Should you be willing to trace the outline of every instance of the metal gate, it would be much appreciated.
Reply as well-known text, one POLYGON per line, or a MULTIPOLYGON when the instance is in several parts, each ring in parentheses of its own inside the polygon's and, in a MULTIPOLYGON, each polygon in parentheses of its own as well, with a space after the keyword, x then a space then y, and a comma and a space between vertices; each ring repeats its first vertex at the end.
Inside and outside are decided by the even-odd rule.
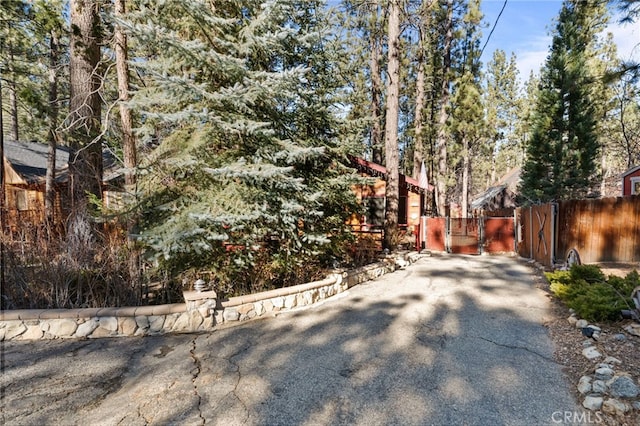
POLYGON ((514 217, 487 217, 482 221, 483 225, 482 229, 483 233, 482 242, 482 251, 490 253, 510 253, 516 251, 515 242, 515 221, 514 217))
POLYGON ((430 250, 441 251, 446 251, 446 218, 442 217, 436 217, 434 218, 427 218, 426 223, 427 230, 426 231, 426 248, 430 250))
POLYGON ((479 254, 480 228, 480 219, 474 218, 448 218, 448 226, 447 233, 449 244, 449 252, 460 254, 479 254))
POLYGON ((439 217, 441 218, 426 218, 426 249, 437 251, 443 251, 460 254, 479 254, 483 252, 492 253, 511 253, 515 251, 515 234, 514 217, 450 218, 439 217))

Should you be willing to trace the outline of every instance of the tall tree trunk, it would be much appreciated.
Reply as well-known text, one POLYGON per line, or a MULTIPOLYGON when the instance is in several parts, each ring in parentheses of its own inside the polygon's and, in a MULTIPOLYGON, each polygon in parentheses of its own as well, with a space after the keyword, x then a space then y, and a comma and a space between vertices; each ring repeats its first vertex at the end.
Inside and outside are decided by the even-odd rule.
POLYGON ((438 158, 438 177, 436 182, 437 196, 437 206, 439 214, 443 214, 445 210, 447 185, 447 139, 446 124, 448 117, 447 109, 450 97, 449 85, 451 62, 451 48, 453 37, 453 0, 447 0, 447 11, 446 30, 444 42, 443 74, 440 95, 440 106, 437 125, 436 150, 436 154, 438 158))
POLYGON ((17 95, 16 74, 14 68, 14 58, 13 47, 9 45, 9 53, 10 57, 9 66, 10 80, 8 80, 9 97, 11 125, 11 136, 14 141, 19 141, 19 129, 18 110, 17 95))
MULTIPOLYGON (((382 141, 383 137, 381 123, 381 106, 380 99, 382 83, 380 71, 381 42, 378 38, 377 30, 372 26, 370 33, 370 40, 371 56, 370 61, 371 83, 371 113, 372 122, 371 137, 372 159, 374 163, 383 164, 382 147, 382 141)), ((378 11, 376 5, 375 14, 377 18, 378 11)))
POLYGON ((422 113, 424 109, 425 91, 423 54, 421 53, 418 58, 419 62, 416 80, 416 101, 414 116, 414 139, 413 162, 413 176, 418 179, 420 172, 422 163, 424 158, 423 127, 424 129, 422 113))
POLYGON ((386 202, 384 236, 384 248, 391 250, 396 250, 398 241, 399 180, 398 126, 399 114, 399 80, 400 76, 399 51, 400 25, 400 9, 399 0, 391 0, 389 4, 388 41, 388 75, 385 132, 385 164, 387 172, 386 191, 385 190, 386 202))
POLYGON ((70 67, 69 139, 70 143, 69 159, 70 197, 72 209, 68 235, 72 243, 71 248, 75 250, 85 250, 77 254, 90 254, 87 247, 96 236, 90 218, 88 193, 101 200, 102 168, 102 154, 100 134, 101 102, 99 94, 100 80, 96 70, 100 58, 98 5, 95 0, 71 0, 70 5, 71 16, 70 67))
POLYGON ((468 137, 464 134, 462 138, 463 148, 463 159, 462 182, 461 206, 462 210, 461 213, 463 218, 468 218, 469 196, 470 166, 470 159, 469 144, 468 137))
MULTIPOLYGON (((129 79, 127 37, 123 29, 120 25, 115 25, 115 41, 116 63, 117 72, 120 114, 123 136, 123 148, 125 172, 125 183, 128 192, 134 191, 136 182, 136 178, 135 169, 137 165, 137 160, 136 143, 132 129, 132 113, 126 103, 130 100, 129 89, 129 79)), ((125 0, 116 0, 115 5, 116 17, 123 18, 125 14, 125 0)))
MULTIPOLYGON (((115 45, 120 113, 123 137, 123 149, 125 173, 125 186, 127 195, 136 195, 136 177, 137 157, 136 142, 132 128, 132 113, 126 102, 130 100, 129 89, 129 78, 127 37, 121 25, 115 25, 115 45)), ((132 282, 140 282, 139 256, 136 250, 133 237, 136 222, 133 215, 128 215, 126 224, 129 252, 129 274, 132 282)), ((117 18, 123 18, 126 12, 125 0, 115 0, 115 10, 117 18)), ((142 296, 141 290, 138 296, 142 296)))
POLYGON ((59 59, 59 42, 57 32, 53 29, 50 34, 49 68, 48 73, 49 84, 48 105, 47 111, 48 117, 48 147, 47 168, 45 186, 45 212, 46 220, 49 230, 55 223, 55 180, 56 158, 57 145, 58 107, 58 81, 57 70, 59 59))
MULTIPOLYGON (((5 184, 4 141, 4 132, 3 111, 2 106, 3 102, 2 93, 2 71, 0 67, 0 295, 6 294, 5 271, 5 250, 4 235, 6 219, 6 211, 5 206, 6 202, 5 193, 5 184)), ((0 296, 0 311, 4 310, 6 306, 5 298, 0 296)), ((4 350, 3 346, 0 350, 4 350)))
POLYGON ((416 79, 416 94, 414 118, 414 139, 413 162, 413 176, 418 179, 420 172, 422 163, 424 159, 423 126, 423 113, 425 102, 425 45, 424 40, 425 34, 428 24, 428 9, 424 8, 424 3, 418 31, 419 38, 418 45, 418 55, 417 57, 418 67, 416 79))

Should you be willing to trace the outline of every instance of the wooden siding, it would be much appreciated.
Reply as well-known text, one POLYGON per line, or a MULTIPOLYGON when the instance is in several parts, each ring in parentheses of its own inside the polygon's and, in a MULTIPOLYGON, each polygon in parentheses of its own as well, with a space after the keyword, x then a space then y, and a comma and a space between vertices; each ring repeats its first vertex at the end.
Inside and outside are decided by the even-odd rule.
POLYGON ((573 249, 577 250, 583 263, 604 262, 640 262, 640 197, 621 197, 592 200, 569 201, 560 203, 557 234, 558 261, 564 261, 569 250, 573 249))
POLYGON ((15 170, 9 161, 8 162, 5 158, 4 163, 4 181, 7 186, 12 184, 19 185, 26 185, 27 183, 15 170))

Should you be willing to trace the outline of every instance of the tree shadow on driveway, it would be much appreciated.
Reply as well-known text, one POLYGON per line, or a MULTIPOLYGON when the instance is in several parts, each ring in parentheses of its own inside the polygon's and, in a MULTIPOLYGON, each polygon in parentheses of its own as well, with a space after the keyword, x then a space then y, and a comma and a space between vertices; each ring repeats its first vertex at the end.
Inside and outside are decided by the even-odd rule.
MULTIPOLYGON (((552 359, 553 349, 542 323, 547 301, 527 276, 527 268, 509 258, 445 256, 424 259, 408 268, 352 288, 345 294, 309 308, 200 335, 183 335, 79 342, 29 343, 42 349, 35 358, 12 367, 6 390, 5 416, 10 424, 40 423, 281 425, 302 424, 416 424, 520 425, 553 424, 554 413, 578 410, 560 368, 552 359), (49 390, 39 398, 48 405, 30 413, 25 409, 13 411, 20 396, 43 387, 49 390), (120 378, 108 392, 92 390, 100 387, 100 378, 120 378), (75 374, 64 380, 66 374, 83 368, 87 374, 75 374), (91 377, 91 365, 99 366, 91 377)), ((29 348, 28 344, 9 343, 8 361, 17 360, 29 348)))

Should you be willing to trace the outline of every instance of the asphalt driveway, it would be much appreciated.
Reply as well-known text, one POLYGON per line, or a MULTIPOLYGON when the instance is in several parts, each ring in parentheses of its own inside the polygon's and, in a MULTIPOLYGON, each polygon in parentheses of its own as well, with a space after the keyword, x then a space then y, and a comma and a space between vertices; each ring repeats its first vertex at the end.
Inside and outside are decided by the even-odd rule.
POLYGON ((236 425, 331 425, 335 424, 390 425, 545 425, 561 423, 567 414, 579 410, 572 396, 572 388, 553 359, 553 346, 542 324, 550 311, 547 296, 533 285, 532 272, 525 263, 509 257, 440 255, 423 258, 407 268, 363 284, 318 305, 206 334, 88 340, 67 340, 1 343, 5 364, 0 380, 2 420, 6 425, 80 424, 84 425, 205 424, 236 425))

